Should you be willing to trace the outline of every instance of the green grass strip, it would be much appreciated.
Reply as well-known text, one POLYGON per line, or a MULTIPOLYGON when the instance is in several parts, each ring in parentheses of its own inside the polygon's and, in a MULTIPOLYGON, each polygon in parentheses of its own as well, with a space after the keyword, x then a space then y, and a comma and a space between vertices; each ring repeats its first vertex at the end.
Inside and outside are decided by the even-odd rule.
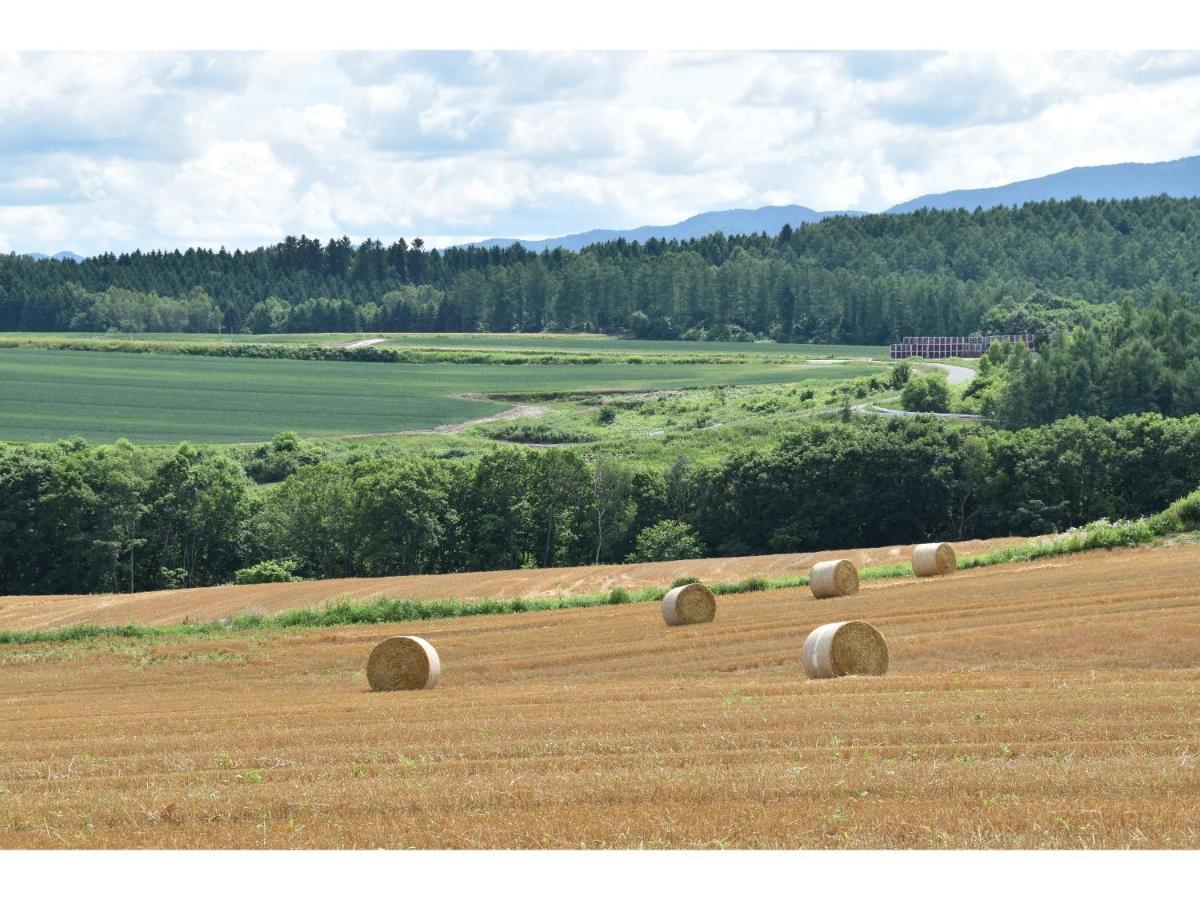
POLYGON ((726 365, 767 364, 795 365, 809 360, 798 343, 796 353, 757 353, 724 351, 719 348, 642 353, 613 349, 597 351, 563 350, 514 350, 498 348, 453 349, 372 345, 363 347, 343 347, 309 343, 232 343, 140 340, 136 341, 10 335, 0 338, 0 349, 31 348, 106 353, 182 355, 214 357, 384 363, 441 363, 483 365, 590 365, 613 364, 709 364, 726 365))
MULTIPOLYGON (((52 630, 0 631, 0 646, 119 637, 142 638, 182 635, 196 635, 266 629, 317 628, 369 624, 409 622, 483 615, 497 615, 662 601, 665 591, 657 587, 635 590, 617 589, 606 593, 545 598, 527 598, 459 600, 451 598, 425 601, 382 597, 356 603, 343 597, 321 607, 291 610, 271 615, 243 615, 220 621, 161 626, 76 624, 52 630)), ((1155 516, 1119 521, 1100 520, 1049 539, 1040 539, 959 560, 957 568, 963 570, 1102 549, 1147 545, 1167 535, 1200 530, 1200 489, 1155 516)), ((708 585, 715 595, 739 594, 808 586, 807 575, 771 579, 760 577, 708 585)), ((859 573, 860 581, 913 577, 908 563, 863 568, 859 573)), ((691 577, 676 578, 674 586, 699 580, 691 577)))

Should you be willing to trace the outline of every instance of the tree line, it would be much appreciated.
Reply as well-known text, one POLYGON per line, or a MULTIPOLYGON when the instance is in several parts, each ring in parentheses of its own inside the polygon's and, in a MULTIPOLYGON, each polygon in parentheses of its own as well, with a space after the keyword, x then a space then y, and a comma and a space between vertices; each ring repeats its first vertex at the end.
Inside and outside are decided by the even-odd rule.
POLYGON ((1161 509, 1200 484, 1200 416, 1177 419, 1146 413, 1112 420, 1071 417, 1040 427, 1009 431, 923 419, 803 424, 771 444, 745 449, 702 467, 680 458, 664 469, 588 459, 572 450, 497 449, 473 460, 395 457, 334 461, 290 434, 243 454, 231 448, 139 448, 127 442, 95 446, 80 440, 0 447, 0 594, 123 591, 226 583, 256 571, 271 576, 344 577, 553 566, 677 556, 754 554, 1051 532, 1103 517, 1134 517, 1161 509))
POLYGON ((198 250, 104 254, 78 262, 0 256, 0 330, 156 330, 264 332, 353 331, 582 331, 664 338, 729 339, 760 337, 791 342, 886 343, 905 335, 1060 330, 1095 320, 1102 306, 1127 300, 1144 307, 1165 289, 1195 300, 1200 290, 1200 200, 1159 197, 1114 201, 1052 201, 970 212, 957 210, 834 218, 769 235, 728 236, 716 234, 686 241, 608 242, 574 252, 558 249, 538 254, 514 247, 428 249, 420 239, 390 243, 297 237, 251 251, 198 250), (1067 298, 1053 307, 1028 299, 1041 295, 1067 298))
POLYGON ((1032 355, 1023 345, 995 344, 981 361, 979 375, 964 391, 966 402, 1009 427, 1040 425, 1070 415, 1112 418, 1139 412, 1156 412, 1168 416, 1185 416, 1200 413, 1200 306, 1193 300, 1164 292, 1147 308, 1137 308, 1128 300, 1089 325, 1057 333, 1032 355))

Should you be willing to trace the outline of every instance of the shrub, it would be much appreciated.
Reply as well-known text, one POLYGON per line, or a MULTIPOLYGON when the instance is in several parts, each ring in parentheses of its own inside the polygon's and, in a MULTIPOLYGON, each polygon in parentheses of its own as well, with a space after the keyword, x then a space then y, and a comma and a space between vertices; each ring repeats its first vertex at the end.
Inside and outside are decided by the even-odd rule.
POLYGON ((235 584, 249 584, 291 582, 301 580, 294 575, 295 561, 288 559, 283 560, 268 560, 237 570, 234 577, 235 584))
POLYGON ((320 449, 300 440, 295 432, 281 432, 269 443, 262 444, 253 451, 243 465, 245 471, 258 485, 283 481, 301 467, 318 464, 323 459, 324 453, 320 449))
POLYGON ((693 528, 686 523, 676 520, 663 520, 647 527, 638 534, 635 544, 635 551, 626 559, 630 562, 649 562, 699 558, 704 555, 705 549, 693 528))
POLYGON ((905 385, 901 394, 901 404, 907 411, 922 412, 945 412, 949 410, 950 392, 946 376, 940 373, 936 373, 911 378, 905 385))
POLYGON ((896 364, 892 369, 890 380, 890 386, 894 389, 902 388, 910 381, 912 370, 912 366, 908 361, 903 361, 896 364))
POLYGON ((741 581, 714 585, 711 590, 717 595, 756 592, 766 590, 771 586, 767 579, 757 576, 751 576, 741 581))
POLYGON ((1200 488, 1171 504, 1167 509, 1152 518, 1153 525, 1159 534, 1177 533, 1200 530, 1200 488))
POLYGON ((542 423, 513 422, 487 427, 481 430, 490 438, 514 443, 531 444, 561 444, 587 442, 590 436, 581 432, 569 431, 542 423))

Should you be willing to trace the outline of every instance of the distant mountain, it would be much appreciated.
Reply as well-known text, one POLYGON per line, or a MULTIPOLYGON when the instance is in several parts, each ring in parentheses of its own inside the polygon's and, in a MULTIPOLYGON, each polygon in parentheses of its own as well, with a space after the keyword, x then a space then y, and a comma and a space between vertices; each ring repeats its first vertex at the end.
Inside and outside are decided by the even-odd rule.
MULTIPOLYGON (((727 235, 760 233, 777 234, 785 224, 798 225, 816 222, 836 215, 863 215, 855 211, 816 211, 803 206, 790 205, 786 206, 768 206, 756 209, 736 209, 703 213, 671 225, 647 226, 621 230, 597 229, 570 235, 542 240, 519 240, 523 247, 536 252, 560 247, 569 250, 578 250, 589 245, 623 238, 628 241, 644 242, 650 238, 687 240, 719 231, 727 235)), ((467 245, 487 248, 494 247, 506 247, 518 242, 518 239, 496 238, 467 245)))
POLYGON ((25 256, 37 260, 41 260, 49 258, 57 260, 67 260, 75 262, 82 262, 84 257, 73 252, 69 251, 60 251, 51 257, 44 253, 34 252, 23 254, 25 256))
POLYGON ((887 213, 905 213, 923 208, 944 209, 1007 206, 1054 199, 1064 200, 1079 196, 1086 200, 1113 199, 1126 199, 1164 194, 1176 197, 1200 196, 1200 155, 1155 164, 1129 163, 1074 168, 1041 177, 989 188, 950 191, 946 193, 925 195, 889 208, 887 213))
MULTIPOLYGON (((923 208, 946 209, 1020 205, 1026 202, 1081 197, 1088 200, 1132 198, 1165 194, 1175 197, 1200 196, 1200 155, 1172 161, 1155 163, 1128 163, 1074 168, 1049 175, 990 188, 957 190, 945 193, 924 195, 888 208, 885 213, 904 213, 923 208)), ((819 211, 796 205, 705 212, 672 225, 643 227, 619 230, 599 229, 543 240, 519 240, 525 248, 537 252, 558 247, 571 250, 619 238, 642 242, 651 238, 688 240, 718 231, 728 234, 777 233, 785 223, 797 226, 840 215, 865 215, 859 211, 819 211)), ((517 239, 501 238, 477 242, 467 246, 504 247, 517 243, 517 239)))

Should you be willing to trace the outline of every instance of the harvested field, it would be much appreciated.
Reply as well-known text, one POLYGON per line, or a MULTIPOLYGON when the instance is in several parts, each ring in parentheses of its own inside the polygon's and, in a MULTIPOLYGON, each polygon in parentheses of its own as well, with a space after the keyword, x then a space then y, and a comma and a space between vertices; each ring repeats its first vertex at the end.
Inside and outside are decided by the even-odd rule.
MULTIPOLYGON (((295 583, 226 586, 131 594, 10 596, 0 598, 0 630, 52 628, 82 622, 97 624, 174 624, 184 621, 211 621, 252 611, 271 613, 319 605, 344 595, 360 601, 380 596, 405 597, 410 599, 545 597, 603 592, 618 588, 668 587, 676 577, 691 576, 708 583, 737 581, 753 576, 773 578, 808 574, 812 565, 830 553, 814 553, 687 560, 671 562, 533 569, 439 575, 341 579, 295 583)), ((912 546, 831 552, 850 559, 859 567, 908 563, 912 546)), ((1022 543, 1023 537, 956 543, 961 557, 1022 543)))
POLYGON ((1200 848, 1200 545, 1086 554, 961 572, 937 580, 869 581, 852 597, 816 601, 805 588, 721 597, 721 615, 705 628, 668 628, 655 603, 427 622, 410 629, 437 646, 444 670, 436 691, 370 693, 362 669, 372 646, 398 630, 396 625, 225 635, 213 639, 107 640, 0 648, 0 847, 1185 847, 1200 848), (888 639, 892 665, 886 677, 809 681, 800 672, 800 643, 815 625, 844 618, 870 621, 888 639))

